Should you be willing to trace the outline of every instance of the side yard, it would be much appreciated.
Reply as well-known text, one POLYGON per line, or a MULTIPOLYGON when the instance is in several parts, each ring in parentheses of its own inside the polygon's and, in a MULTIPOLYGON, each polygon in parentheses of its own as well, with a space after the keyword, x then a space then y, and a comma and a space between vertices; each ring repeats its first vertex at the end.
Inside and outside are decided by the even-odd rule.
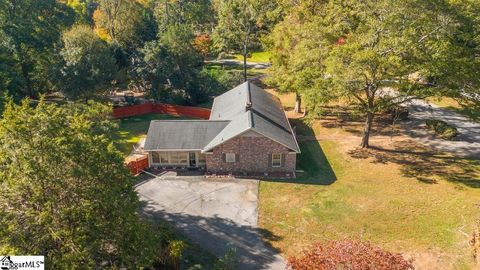
POLYGON ((280 237, 270 242, 275 248, 279 248, 286 257, 295 255, 314 242, 351 237, 370 241, 392 251, 401 252, 416 259, 417 269, 471 269, 472 265, 472 249, 469 244, 476 219, 480 218, 480 160, 463 159, 440 153, 435 153, 413 141, 400 130, 384 125, 376 130, 371 142, 376 148, 366 151, 358 149, 361 122, 338 120, 328 116, 326 120, 316 121, 309 127, 294 119, 299 135, 302 153, 299 158, 299 166, 306 172, 295 182, 260 182, 259 226, 280 237))

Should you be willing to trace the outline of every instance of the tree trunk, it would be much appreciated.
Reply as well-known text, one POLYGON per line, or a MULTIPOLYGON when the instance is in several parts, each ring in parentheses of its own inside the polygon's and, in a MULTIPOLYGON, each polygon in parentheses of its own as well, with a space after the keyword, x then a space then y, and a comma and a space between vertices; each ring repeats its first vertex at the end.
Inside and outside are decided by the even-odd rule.
POLYGON ((301 113, 301 97, 297 92, 296 94, 296 100, 295 107, 294 109, 295 113, 301 113))
POLYGON ((248 78, 247 77, 247 52, 248 54, 247 49, 247 45, 245 42, 244 46, 243 57, 243 61, 244 77, 244 81, 246 82, 248 78))
POLYGON ((362 140, 361 145, 362 148, 369 148, 369 139, 373 121, 374 115, 372 112, 367 112, 367 117, 365 123, 362 140))

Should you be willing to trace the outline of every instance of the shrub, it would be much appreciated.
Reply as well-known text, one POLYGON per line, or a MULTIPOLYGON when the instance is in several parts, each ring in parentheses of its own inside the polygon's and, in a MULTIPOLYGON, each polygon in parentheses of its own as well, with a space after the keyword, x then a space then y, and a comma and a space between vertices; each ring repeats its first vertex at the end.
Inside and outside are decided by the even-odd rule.
POLYGON ((213 269, 216 270, 233 270, 238 269, 238 263, 237 252, 236 248, 232 245, 229 244, 229 245, 224 256, 218 259, 218 260, 215 264, 213 269))
POLYGON ((211 52, 211 48, 213 43, 211 37, 207 34, 201 34, 203 35, 198 35, 195 37, 193 45, 196 50, 204 57, 210 54, 211 52))
POLYGON ((390 114, 393 120, 397 120, 397 119, 402 121, 407 120, 409 116, 409 112, 408 108, 400 106, 397 106, 390 108, 385 112, 389 114, 390 114))
POLYGON ((337 269, 388 270, 404 270, 413 269, 412 260, 407 260, 403 258, 401 254, 392 253, 371 245, 370 243, 347 239, 339 241, 330 241, 326 243, 317 243, 303 253, 301 257, 293 257, 288 260, 288 269, 295 270, 337 269))
POLYGON ((434 131, 436 135, 443 139, 450 140, 457 136, 458 134, 458 130, 454 127, 449 125, 445 122, 440 120, 432 119, 426 120, 426 122, 428 128, 434 131))

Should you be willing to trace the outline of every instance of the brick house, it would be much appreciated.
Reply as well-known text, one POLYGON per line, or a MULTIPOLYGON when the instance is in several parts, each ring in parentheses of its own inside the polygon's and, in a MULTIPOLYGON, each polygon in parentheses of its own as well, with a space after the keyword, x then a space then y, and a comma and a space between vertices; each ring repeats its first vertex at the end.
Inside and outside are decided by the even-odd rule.
POLYGON ((226 174, 260 176, 272 176, 295 177, 296 161, 296 156, 300 151, 295 135, 278 99, 264 90, 250 82, 246 82, 215 98, 209 120, 155 120, 151 122, 145 143, 144 149, 148 154, 150 167, 161 169, 170 169, 199 168, 210 174, 226 174))

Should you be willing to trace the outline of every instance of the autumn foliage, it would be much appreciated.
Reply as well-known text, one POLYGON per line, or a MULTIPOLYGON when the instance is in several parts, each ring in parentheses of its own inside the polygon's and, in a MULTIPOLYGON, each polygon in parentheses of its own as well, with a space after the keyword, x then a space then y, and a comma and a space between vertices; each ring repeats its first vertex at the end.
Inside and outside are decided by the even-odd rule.
POLYGON ((288 270, 320 270, 324 269, 328 270, 332 269, 355 270, 406 270, 413 269, 412 260, 407 260, 403 258, 401 254, 393 253, 384 250, 378 247, 372 246, 370 243, 353 240, 343 240, 339 241, 332 241, 325 243, 316 243, 310 249, 305 251, 300 257, 291 257, 288 261, 288 270))
POLYGON ((202 34, 197 36, 196 36, 194 40, 194 47, 201 55, 205 56, 209 54, 210 53, 210 49, 212 45, 213 41, 212 40, 208 34, 202 34))

